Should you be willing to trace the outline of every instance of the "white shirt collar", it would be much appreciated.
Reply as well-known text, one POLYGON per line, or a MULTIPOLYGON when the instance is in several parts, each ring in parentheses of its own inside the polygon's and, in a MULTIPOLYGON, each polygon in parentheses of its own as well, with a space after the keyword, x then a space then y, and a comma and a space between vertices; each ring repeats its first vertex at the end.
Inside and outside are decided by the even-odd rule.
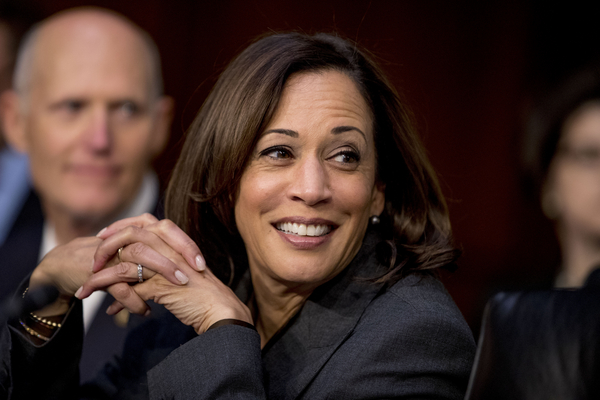
MULTIPOLYGON (((159 186, 158 179, 154 172, 149 172, 144 176, 141 187, 136 197, 129 207, 119 214, 115 221, 122 219, 140 215, 147 212, 152 212, 156 203, 157 203, 159 186)), ((49 221, 45 220, 44 224, 42 240, 39 255, 38 262, 50 251, 57 246, 57 241, 54 227, 49 221)), ((96 233, 93 231, 92 235, 96 233)))

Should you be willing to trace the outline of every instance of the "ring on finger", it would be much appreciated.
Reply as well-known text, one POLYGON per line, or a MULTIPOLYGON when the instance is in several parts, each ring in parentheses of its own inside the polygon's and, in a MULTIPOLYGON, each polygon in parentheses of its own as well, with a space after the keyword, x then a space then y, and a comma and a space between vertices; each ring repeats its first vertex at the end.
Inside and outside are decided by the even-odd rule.
POLYGON ((138 282, 141 283, 144 281, 143 276, 143 266, 140 264, 137 265, 138 282))
POLYGON ((124 247, 120 247, 118 250, 117 255, 118 255, 119 263, 123 263, 122 262, 121 254, 124 247))

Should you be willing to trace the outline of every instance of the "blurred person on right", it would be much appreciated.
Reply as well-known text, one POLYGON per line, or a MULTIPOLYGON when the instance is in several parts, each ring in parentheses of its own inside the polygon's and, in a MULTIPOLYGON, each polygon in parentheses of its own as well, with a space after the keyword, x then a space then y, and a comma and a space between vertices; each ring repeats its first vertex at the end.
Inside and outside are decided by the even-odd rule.
POLYGON ((541 206, 545 216, 553 221, 561 251, 560 265, 553 285, 559 287, 581 287, 592 271, 600 265, 600 63, 596 62, 570 76, 548 94, 531 115, 525 137, 523 158, 525 171, 539 194, 541 206))

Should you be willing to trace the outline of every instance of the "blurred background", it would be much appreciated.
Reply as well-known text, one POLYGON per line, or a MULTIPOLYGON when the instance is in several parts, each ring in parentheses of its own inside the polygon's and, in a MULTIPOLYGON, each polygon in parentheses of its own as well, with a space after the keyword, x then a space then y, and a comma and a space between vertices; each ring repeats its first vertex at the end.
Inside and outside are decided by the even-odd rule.
POLYGON ((538 200, 525 184, 520 172, 520 140, 529 111, 546 88, 582 64, 599 56, 600 14, 591 3, 526 1, 470 1, 314 0, 292 1, 238 0, 205 1, 177 0, 103 0, 84 2, 77 0, 19 0, 19 7, 31 8, 43 18, 63 9, 83 5, 106 7, 122 13, 148 31, 158 44, 162 58, 166 94, 174 96, 176 107, 170 146, 156 164, 162 183, 166 183, 177 156, 182 136, 224 66, 256 36, 271 31, 337 32, 363 45, 377 57, 413 110, 431 159, 440 176, 444 192, 448 199, 456 242, 464 251, 457 271, 442 278, 473 330, 477 333, 485 301, 496 290, 549 284, 559 261, 559 252, 552 227, 539 211, 538 200))

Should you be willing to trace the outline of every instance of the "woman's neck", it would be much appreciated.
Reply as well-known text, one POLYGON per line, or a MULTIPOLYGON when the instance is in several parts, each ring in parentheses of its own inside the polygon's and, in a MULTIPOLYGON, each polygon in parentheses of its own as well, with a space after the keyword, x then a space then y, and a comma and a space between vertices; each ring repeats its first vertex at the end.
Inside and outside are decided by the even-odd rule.
POLYGON ((565 234, 559 236, 561 240, 562 262, 561 270, 556 280, 556 285, 560 287, 581 287, 592 270, 600 265, 600 241, 595 238, 585 237, 575 234, 565 234))
POLYGON ((281 283, 259 278, 250 269, 253 283, 255 306, 253 310, 253 317, 255 322, 255 326, 261 338, 261 348, 293 317, 303 305, 314 289, 295 288, 291 288, 281 283))

